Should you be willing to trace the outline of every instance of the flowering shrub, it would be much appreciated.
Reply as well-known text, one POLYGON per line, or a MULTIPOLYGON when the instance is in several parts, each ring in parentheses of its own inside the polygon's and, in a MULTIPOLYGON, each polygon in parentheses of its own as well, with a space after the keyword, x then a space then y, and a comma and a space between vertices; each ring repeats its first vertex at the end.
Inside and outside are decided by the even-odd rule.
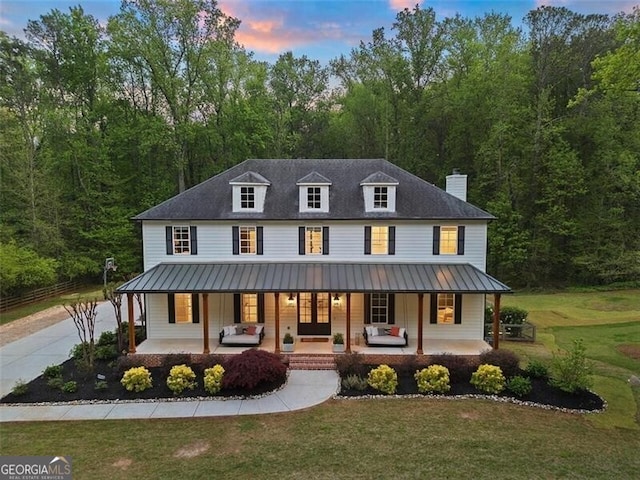
POLYGON ((393 368, 383 364, 378 367, 371 370, 368 375, 368 384, 373 388, 387 394, 394 394, 398 383, 397 374, 393 368))
POLYGON ((443 366, 434 364, 416 372, 414 376, 417 383, 418 391, 421 393, 444 393, 450 390, 450 385, 449 370, 443 366))
POLYGON ((172 367, 166 382, 169 389, 176 395, 180 395, 184 390, 189 389, 193 390, 196 385, 196 376, 193 370, 185 364, 177 365, 172 367))
POLYGON ((505 378, 500 367, 487 364, 481 364, 478 368, 472 375, 470 383, 480 391, 491 394, 497 394, 504 390, 505 386, 505 378))
POLYGON ((143 366, 131 368, 125 372, 121 380, 121 384, 129 391, 140 392, 152 387, 152 380, 150 372, 143 366))
POLYGON ((204 370, 204 387, 207 392, 212 395, 217 393, 221 390, 222 386, 222 380, 225 370, 221 365, 217 364, 212 367, 204 370))

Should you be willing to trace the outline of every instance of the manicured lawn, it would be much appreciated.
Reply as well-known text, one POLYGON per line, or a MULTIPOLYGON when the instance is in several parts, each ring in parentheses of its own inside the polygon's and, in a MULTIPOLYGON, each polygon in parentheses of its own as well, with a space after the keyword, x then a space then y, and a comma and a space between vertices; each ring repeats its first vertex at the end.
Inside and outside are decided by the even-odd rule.
POLYGON ((276 479, 317 479, 488 478, 634 478, 640 470, 640 436, 636 430, 597 428, 584 416, 477 400, 390 399, 386 400, 335 400, 309 410, 287 414, 203 419, 39 423, 2 425, 2 454, 69 455, 73 457, 75 478, 110 479, 152 478, 157 479, 276 479))

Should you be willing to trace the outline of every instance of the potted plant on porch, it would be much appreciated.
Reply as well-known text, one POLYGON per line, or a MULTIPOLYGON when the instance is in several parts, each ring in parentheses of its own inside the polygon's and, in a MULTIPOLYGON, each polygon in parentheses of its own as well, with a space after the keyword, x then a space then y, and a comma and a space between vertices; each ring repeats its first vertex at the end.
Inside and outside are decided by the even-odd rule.
POLYGON ((333 352, 336 353, 341 353, 345 351, 344 338, 343 334, 339 332, 333 335, 333 352))
POLYGON ((285 352, 293 352, 294 348, 294 340, 293 336, 289 333, 285 333, 282 343, 282 351, 285 352))

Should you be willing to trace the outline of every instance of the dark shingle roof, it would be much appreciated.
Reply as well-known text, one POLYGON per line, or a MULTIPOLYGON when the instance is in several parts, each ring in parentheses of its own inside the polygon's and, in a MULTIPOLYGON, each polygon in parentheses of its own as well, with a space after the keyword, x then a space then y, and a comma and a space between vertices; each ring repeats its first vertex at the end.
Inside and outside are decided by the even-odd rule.
POLYGON ((372 184, 387 184, 394 185, 398 183, 398 180, 388 175, 383 172, 378 171, 370 175, 364 179, 360 183, 361 185, 372 184))
POLYGON ((509 287, 469 264, 436 264, 420 263, 416 264, 370 263, 312 263, 304 262, 282 263, 241 263, 161 263, 119 287, 116 291, 124 293, 219 292, 294 292, 299 291, 322 292, 378 292, 427 293, 432 292, 455 293, 509 293, 509 287))
POLYGON ((266 160, 247 160, 134 217, 135 220, 219 220, 252 219, 257 221, 306 219, 311 214, 299 212, 299 180, 314 172, 332 181, 329 189, 329 212, 324 214, 312 213, 313 218, 332 220, 377 219, 416 219, 487 220, 495 218, 488 213, 447 193, 443 190, 382 159, 270 159, 266 160), (232 212, 232 187, 228 182, 242 178, 246 172, 256 173, 269 181, 263 212, 232 212), (361 181, 377 171, 396 180, 396 212, 365 212, 361 181))
POLYGON ((331 184, 332 182, 328 179, 322 175, 315 171, 314 171, 302 178, 297 181, 298 184, 331 184))

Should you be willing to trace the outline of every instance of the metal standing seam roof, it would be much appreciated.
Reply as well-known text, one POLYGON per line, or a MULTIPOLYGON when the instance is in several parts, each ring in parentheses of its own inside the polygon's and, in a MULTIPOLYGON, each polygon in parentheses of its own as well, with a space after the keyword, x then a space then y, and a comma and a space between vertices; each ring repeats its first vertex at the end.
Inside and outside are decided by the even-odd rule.
POLYGON ((417 293, 508 293, 512 290, 504 284, 470 264, 392 263, 246 263, 161 263, 119 287, 117 293, 241 292, 287 292, 298 291, 321 292, 353 292, 370 293, 374 292, 417 293))

